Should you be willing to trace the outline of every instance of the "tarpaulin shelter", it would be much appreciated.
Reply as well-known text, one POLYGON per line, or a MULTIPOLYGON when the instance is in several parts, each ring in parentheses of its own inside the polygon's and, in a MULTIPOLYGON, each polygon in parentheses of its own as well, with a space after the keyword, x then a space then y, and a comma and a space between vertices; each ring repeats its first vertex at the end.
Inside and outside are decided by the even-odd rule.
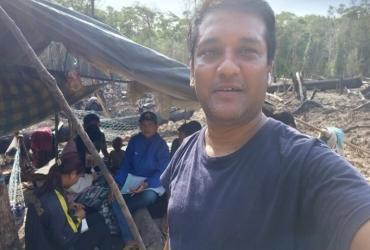
MULTIPOLYGON (((57 104, 43 84, 34 69, 27 67, 6 67, 2 66, 0 69, 0 116, 0 134, 4 134, 8 132, 20 129, 44 119, 48 116, 53 114, 59 109, 57 104)), ((72 90, 67 83, 66 75, 60 72, 51 72, 56 79, 61 90, 69 103, 74 103, 97 90, 101 85, 96 85, 83 87, 77 90, 72 90)))
MULTIPOLYGON (((67 84, 67 71, 72 68, 73 60, 68 60, 69 55, 82 59, 91 67, 79 69, 80 74, 89 77, 114 76, 135 81, 136 85, 148 88, 167 96, 179 102, 194 102, 196 98, 193 90, 189 85, 189 70, 186 66, 151 49, 142 46, 124 37, 110 27, 94 19, 74 11, 46 1, 38 0, 0 0, 0 4, 21 30, 34 50, 42 59, 48 69, 52 69, 67 100, 72 103, 102 86, 84 86, 75 90, 67 84), (58 55, 53 54, 54 48, 50 49, 55 42, 63 45, 66 51, 58 55), (48 57, 42 57, 48 49, 48 57)), ((0 135, 32 124, 45 118, 57 110, 57 105, 52 101, 47 101, 50 96, 43 85, 30 67, 28 60, 19 48, 15 39, 9 31, 0 22, 0 118, 0 135)))

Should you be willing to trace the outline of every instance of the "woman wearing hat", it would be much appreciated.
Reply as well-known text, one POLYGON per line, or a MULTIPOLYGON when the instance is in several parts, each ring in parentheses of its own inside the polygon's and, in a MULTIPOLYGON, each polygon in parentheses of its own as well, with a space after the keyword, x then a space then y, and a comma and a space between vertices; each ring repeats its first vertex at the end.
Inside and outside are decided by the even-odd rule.
POLYGON ((72 152, 62 155, 61 164, 54 165, 50 170, 46 181, 38 192, 39 198, 43 212, 40 217, 43 226, 52 246, 56 249, 93 249, 97 247, 101 250, 111 249, 110 235, 107 227, 103 219, 98 213, 86 214, 83 205, 75 203, 68 204, 65 194, 65 190, 69 188, 78 181, 79 177, 85 170, 77 153, 72 152))

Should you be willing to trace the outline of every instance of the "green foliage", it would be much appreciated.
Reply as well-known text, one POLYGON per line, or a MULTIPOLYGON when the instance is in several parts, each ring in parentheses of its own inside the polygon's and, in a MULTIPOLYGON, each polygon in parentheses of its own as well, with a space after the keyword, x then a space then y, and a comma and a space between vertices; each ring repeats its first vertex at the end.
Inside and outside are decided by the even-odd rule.
MULTIPOLYGON (((303 17, 287 12, 283 12, 276 16, 277 24, 277 41, 278 45, 275 62, 274 73, 277 76, 289 77, 292 72, 303 71, 305 76, 344 77, 358 75, 370 76, 370 0, 352 0, 352 5, 348 7, 342 4, 337 7, 330 6, 327 16, 308 15, 303 17)), ((188 54, 186 46, 186 38, 190 15, 189 11, 184 12, 183 16, 179 17, 172 13, 166 13, 140 5, 136 5, 118 10, 108 7, 104 10, 95 9, 95 18, 117 29, 121 34, 138 43, 156 50, 168 56, 187 63, 188 59, 188 54)), ((57 0, 60 4, 86 14, 91 15, 91 0, 57 0)), ((196 5, 197 1, 188 1, 191 6, 196 5)))
POLYGON ((360 1, 353 1, 352 6, 348 7, 342 4, 337 8, 330 6, 327 17, 311 15, 302 17, 295 16, 294 14, 284 12, 277 15, 278 41, 277 57, 275 63, 275 74, 279 76, 289 76, 290 73, 300 69, 304 72, 306 76, 345 77, 357 75, 364 75, 369 76, 370 72, 370 3, 366 0, 360 1))

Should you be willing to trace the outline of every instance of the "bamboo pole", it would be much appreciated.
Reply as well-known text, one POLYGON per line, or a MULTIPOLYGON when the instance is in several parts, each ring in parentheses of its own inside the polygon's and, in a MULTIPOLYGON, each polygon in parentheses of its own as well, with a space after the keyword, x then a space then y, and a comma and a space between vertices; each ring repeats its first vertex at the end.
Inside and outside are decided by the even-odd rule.
POLYGON ((0 5, 0 19, 11 32, 16 39, 21 48, 31 62, 31 65, 35 67, 41 80, 42 80, 60 107, 66 114, 76 128, 79 135, 89 151, 98 162, 102 173, 113 192, 114 196, 118 203, 127 221, 131 231, 141 250, 146 249, 141 237, 119 189, 93 144, 77 119, 61 91, 58 87, 55 78, 50 74, 37 56, 19 28, 16 24, 0 5))

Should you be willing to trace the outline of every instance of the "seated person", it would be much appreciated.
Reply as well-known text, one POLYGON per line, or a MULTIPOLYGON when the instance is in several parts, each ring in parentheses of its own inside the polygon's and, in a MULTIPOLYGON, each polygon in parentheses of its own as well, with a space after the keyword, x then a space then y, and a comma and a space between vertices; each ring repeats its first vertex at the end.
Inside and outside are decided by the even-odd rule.
MULTIPOLYGON (((91 211, 98 211, 103 216, 105 221, 108 226, 111 233, 116 233, 118 229, 115 220, 115 218, 112 213, 109 198, 110 189, 101 174, 95 173, 95 170, 99 170, 97 163, 89 153, 80 136, 78 136, 67 143, 62 152, 62 156, 71 152, 74 153, 78 153, 77 155, 83 164, 84 169, 84 173, 75 184, 68 188, 68 193, 67 197, 70 202, 77 200, 78 202, 82 203, 91 211)), ((98 151, 99 151, 106 147, 105 138, 104 134, 99 130, 99 117, 94 114, 89 114, 84 117, 84 128, 86 132, 98 151)))
POLYGON ((200 130, 202 128, 201 124, 197 121, 190 121, 189 123, 185 123, 178 128, 178 138, 175 139, 172 143, 171 147, 171 151, 170 155, 172 159, 172 157, 181 144, 185 138, 200 130))
POLYGON ((89 249, 93 250, 97 247, 102 250, 112 249, 109 231, 105 224, 102 216, 97 213, 91 213, 87 214, 82 204, 75 203, 69 204, 65 196, 65 190, 69 188, 78 181, 79 177, 84 171, 83 165, 74 152, 63 155, 60 165, 53 166, 50 170, 46 181, 37 193, 42 207, 41 222, 45 228, 49 238, 56 249, 89 249))
MULTIPOLYGON (((169 151, 166 143, 157 132, 158 128, 157 116, 152 112, 144 112, 140 117, 139 121, 141 133, 134 136, 129 141, 126 151, 124 160, 117 172, 115 179, 118 185, 122 188, 128 179, 143 179, 129 190, 120 190, 124 193, 124 198, 130 211, 134 212, 140 208, 144 208, 155 202, 159 196, 163 195, 164 190, 160 183, 159 178, 169 162, 169 151)), ((113 202, 113 210, 119 223, 123 238, 128 242, 132 240, 132 236, 124 219, 120 209, 117 203, 113 202)))
POLYGON ((83 126, 85 130, 89 135, 90 139, 91 139, 95 146, 95 147, 99 153, 102 152, 105 158, 109 159, 109 154, 107 150, 106 140, 105 135, 100 129, 100 118, 95 114, 91 113, 86 115, 83 119, 83 126))
POLYGON ((123 144, 123 141, 121 137, 116 137, 112 142, 113 149, 110 153, 109 157, 110 161, 110 170, 112 174, 113 175, 114 175, 121 164, 124 158, 125 152, 122 148, 123 144))

